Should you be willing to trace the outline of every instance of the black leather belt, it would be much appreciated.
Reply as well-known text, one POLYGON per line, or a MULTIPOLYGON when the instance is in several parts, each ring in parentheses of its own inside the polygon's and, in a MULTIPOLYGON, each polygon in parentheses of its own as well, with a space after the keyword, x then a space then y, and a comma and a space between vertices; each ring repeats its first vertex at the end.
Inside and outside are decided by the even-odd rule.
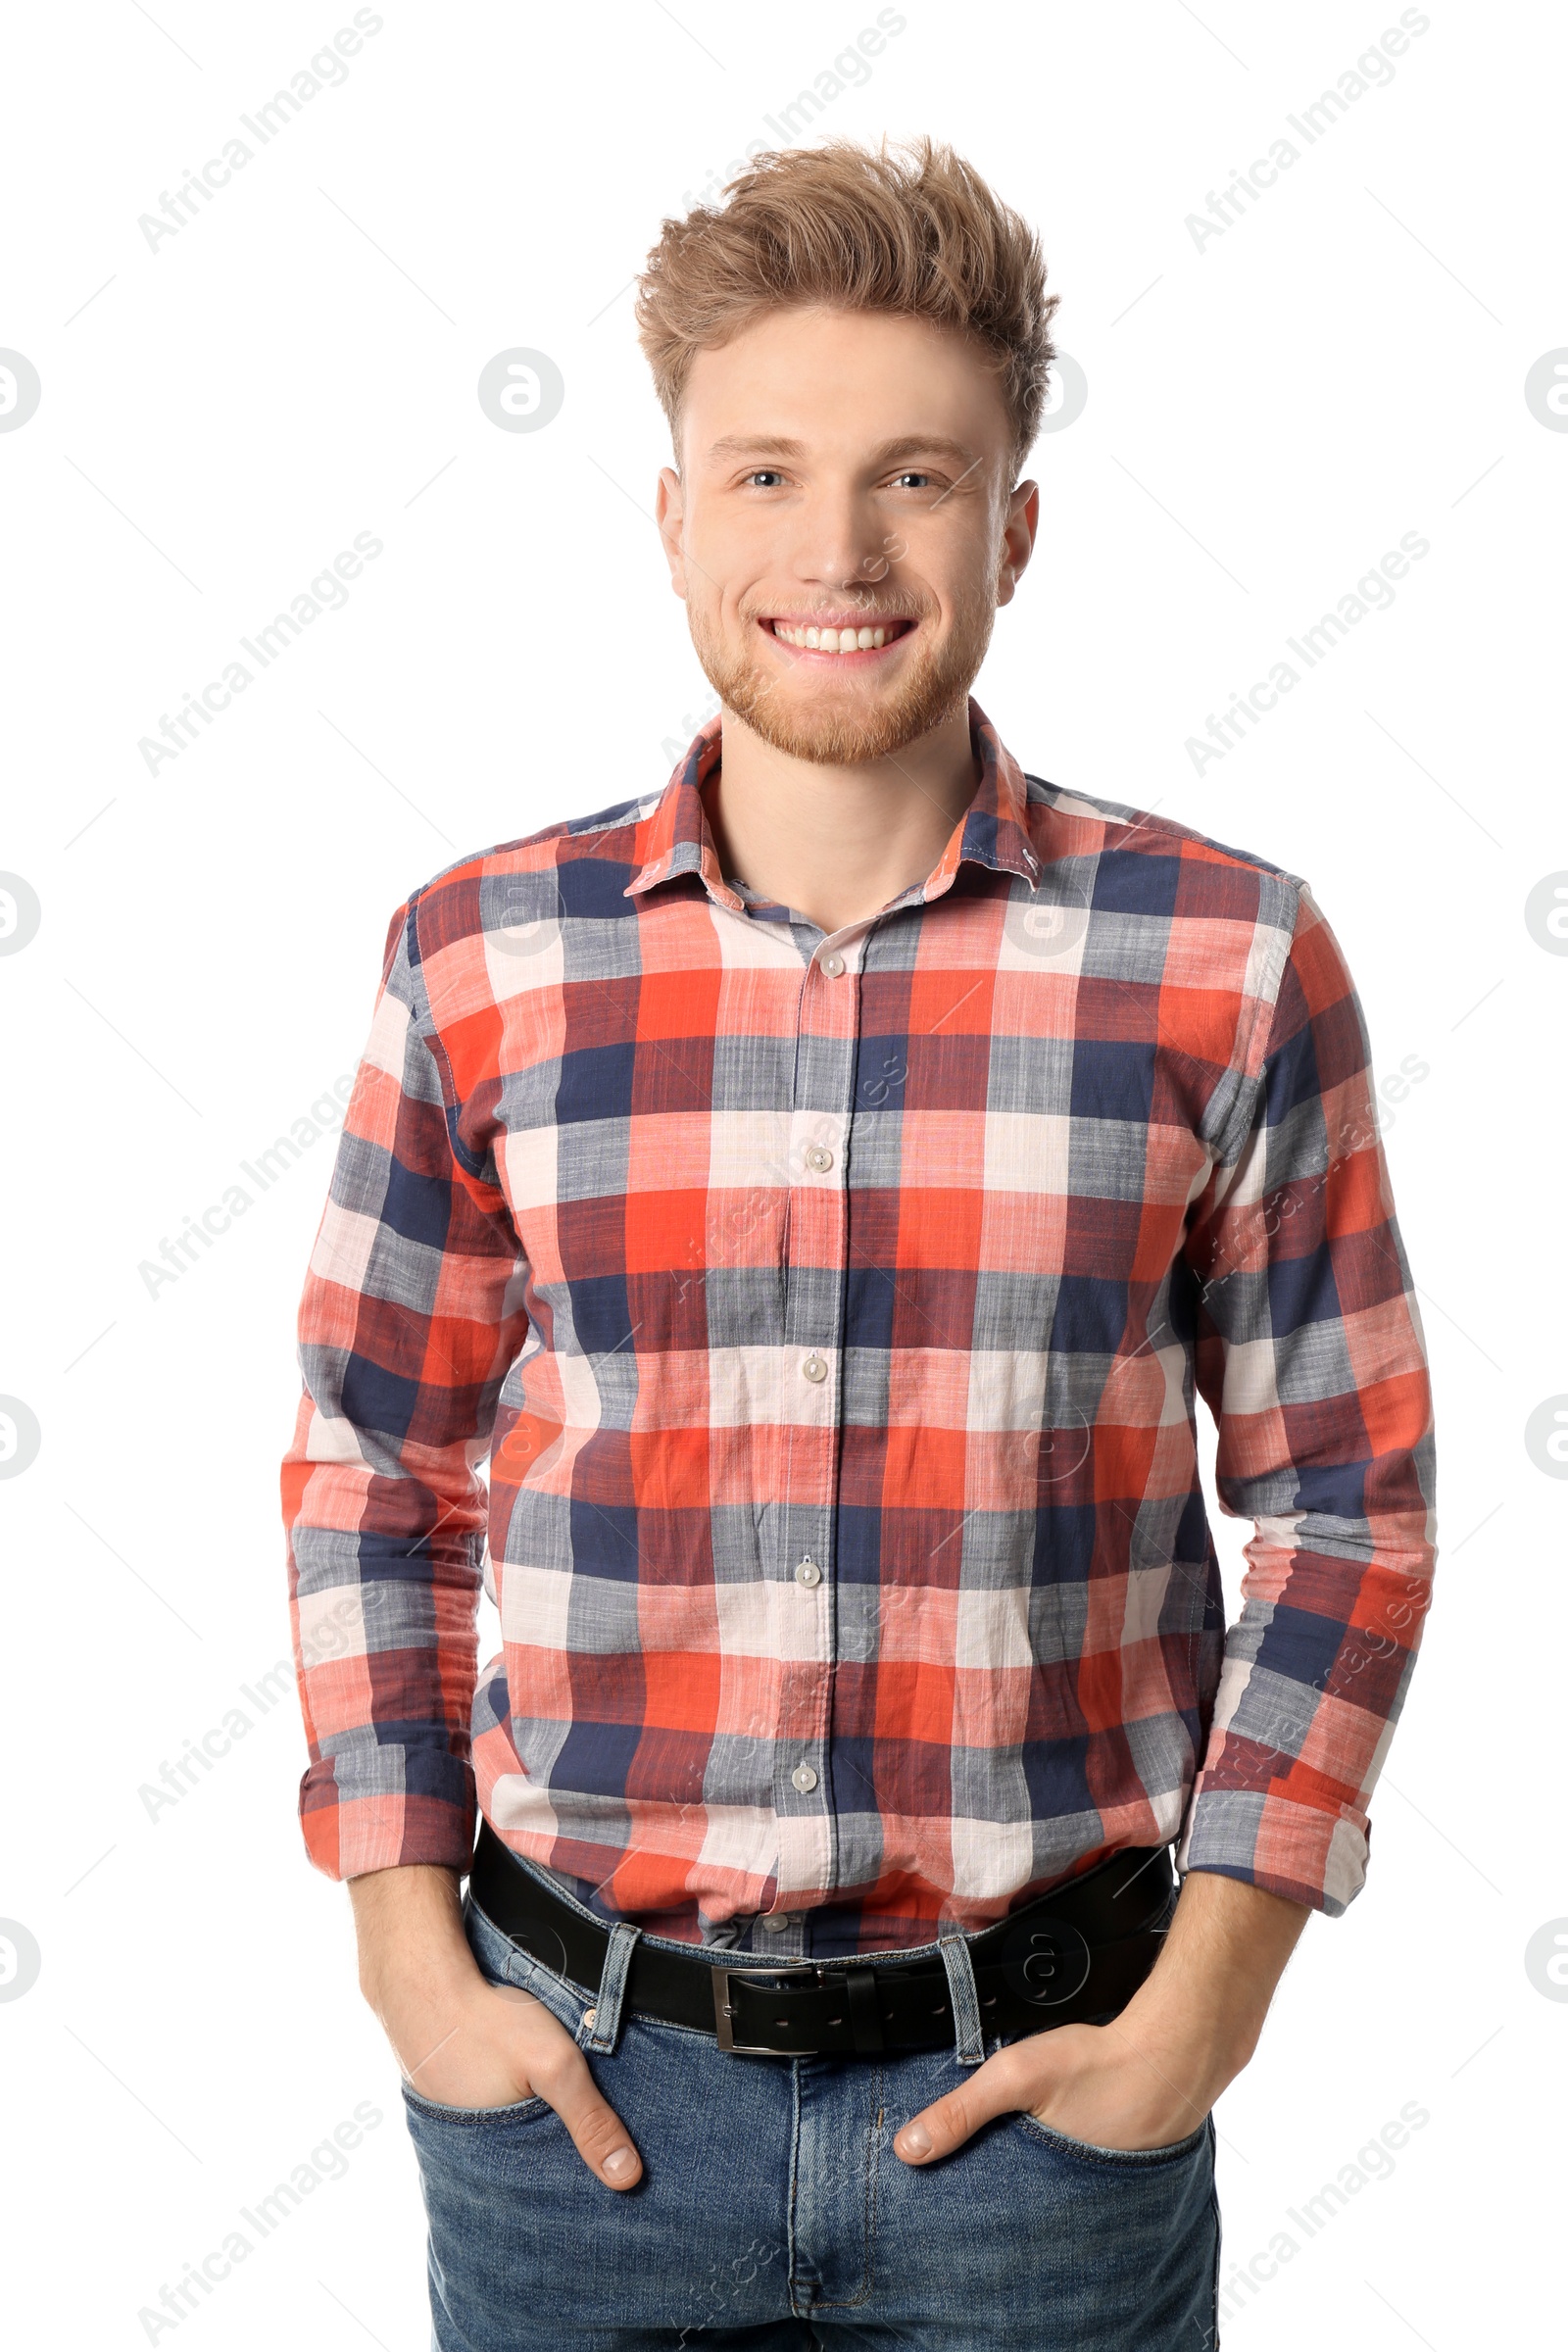
MULTIPOLYGON (((652 1946, 640 1936, 633 1947, 622 2004, 632 2013, 711 2033, 725 2051, 763 2055, 861 2054, 942 2046, 955 2040, 946 1968, 939 1955, 907 1963, 895 1956, 771 1962, 754 1955, 729 1964, 652 1946)), ((1147 1977, 1158 1953, 1174 1880, 1169 1847, 1123 1850, 968 1939, 984 2033, 1014 2035, 1116 2015, 1147 1977)), ((609 1928, 574 1908, 526 1871, 482 1819, 468 1883, 473 1901, 504 1934, 543 1965, 590 1989, 598 1986, 609 1941, 609 1928)))

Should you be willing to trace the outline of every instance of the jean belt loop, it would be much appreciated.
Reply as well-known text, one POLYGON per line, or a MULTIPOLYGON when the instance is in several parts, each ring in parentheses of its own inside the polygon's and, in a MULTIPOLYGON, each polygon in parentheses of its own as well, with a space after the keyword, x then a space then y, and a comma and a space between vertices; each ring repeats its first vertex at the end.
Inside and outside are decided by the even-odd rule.
POLYGON ((956 2063, 963 2066, 979 2064, 984 2060, 981 2014, 968 1938, 956 1931, 940 1936, 940 1949, 947 1974, 954 2021, 956 2063))
POLYGON ((612 1925, 595 2006, 584 2018, 585 2027, 592 2017, 592 2027, 582 2046, 599 2054, 613 2051, 618 2033, 622 2003, 633 1948, 642 1929, 622 1920, 612 1925))

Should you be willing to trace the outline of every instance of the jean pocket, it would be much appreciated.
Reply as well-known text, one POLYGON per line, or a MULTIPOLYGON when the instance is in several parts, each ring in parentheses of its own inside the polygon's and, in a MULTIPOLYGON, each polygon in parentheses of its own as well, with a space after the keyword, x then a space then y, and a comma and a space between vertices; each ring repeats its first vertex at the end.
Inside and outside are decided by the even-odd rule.
POLYGON ((1024 2110, 1014 2111, 1010 2120, 1027 2134, 1065 2156, 1091 2166, 1147 2172, 1188 2161, 1206 2147, 1210 2137, 1210 2122, 1207 2116, 1194 2132, 1176 2142, 1149 2149, 1119 2149, 1083 2141, 1064 2134, 1024 2110))
POLYGON ((551 2112, 548 2101, 536 2093, 522 2100, 492 2107, 460 2107, 437 2102, 412 2090, 406 2082, 401 2085, 405 2105, 418 2116, 450 2124, 472 2127, 528 2120, 544 2112, 551 2112))

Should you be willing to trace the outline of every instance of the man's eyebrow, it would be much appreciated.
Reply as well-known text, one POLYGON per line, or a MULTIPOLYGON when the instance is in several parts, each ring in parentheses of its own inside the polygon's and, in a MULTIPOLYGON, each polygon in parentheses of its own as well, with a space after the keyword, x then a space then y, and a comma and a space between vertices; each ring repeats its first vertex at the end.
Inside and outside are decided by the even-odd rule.
POLYGON ((805 454, 805 445, 797 440, 765 434, 750 435, 737 434, 722 437, 710 445, 707 454, 712 459, 741 455, 800 457, 805 454))
MULTIPOLYGON (((913 456, 938 456, 958 460, 970 467, 977 460, 975 451, 947 435, 905 435, 879 445, 870 453, 870 463, 878 468, 913 456)), ((750 436, 737 434, 724 436, 710 445, 706 455, 712 460, 739 456, 800 458, 807 454, 806 445, 797 439, 763 434, 750 436)))
POLYGON ((933 434, 928 436, 910 435, 882 445, 874 455, 878 465, 887 465, 908 457, 927 455, 942 456, 960 461, 969 466, 978 462, 978 454, 965 445, 951 437, 933 434))

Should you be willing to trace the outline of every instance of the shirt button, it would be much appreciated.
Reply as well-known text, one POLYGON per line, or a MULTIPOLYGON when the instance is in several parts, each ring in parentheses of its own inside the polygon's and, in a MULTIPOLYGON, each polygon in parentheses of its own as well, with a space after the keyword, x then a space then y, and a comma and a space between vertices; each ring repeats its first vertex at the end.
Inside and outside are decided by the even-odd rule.
POLYGON ((845 966, 843 957, 834 952, 822 958, 820 967, 826 976, 833 979, 842 976, 845 966))
POLYGON ((813 1353, 806 1359, 802 1367, 804 1377, 817 1385, 826 1379, 829 1367, 821 1357, 813 1353))
POLYGON ((796 1924, 793 1914, 766 1915, 760 1922, 764 1932, 774 1934, 788 1930, 796 1924))
POLYGON ((791 1776, 792 1784, 799 1792, 807 1793, 813 1789, 817 1784, 818 1776, 814 1768, 803 1762, 796 1767, 791 1776))
POLYGON ((834 1155, 830 1149, 821 1145, 813 1145, 805 1152, 806 1163, 812 1172, 823 1174, 831 1170, 834 1163, 834 1155))
POLYGON ((814 1587, 820 1582, 822 1573, 820 1567, 808 1554, 799 1562, 795 1571, 795 1580, 804 1587, 814 1587))

